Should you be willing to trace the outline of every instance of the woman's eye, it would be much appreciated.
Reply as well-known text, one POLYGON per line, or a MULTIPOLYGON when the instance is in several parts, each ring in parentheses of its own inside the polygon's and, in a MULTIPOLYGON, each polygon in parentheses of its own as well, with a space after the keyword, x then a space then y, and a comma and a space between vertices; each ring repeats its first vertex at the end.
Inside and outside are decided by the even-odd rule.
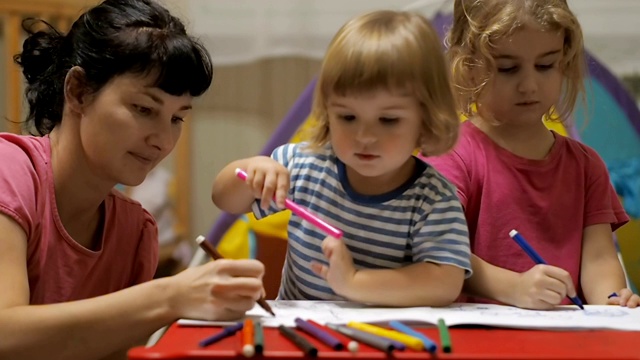
POLYGON ((143 106, 134 104, 133 106, 136 110, 139 113, 143 115, 148 115, 152 113, 152 109, 148 107, 143 106))
POLYGON ((177 123, 184 122, 184 118, 177 117, 173 116, 175 117, 172 117, 172 123, 177 123))
POLYGON ((346 121, 352 121, 356 119, 357 118, 353 115, 339 115, 339 118, 346 121))

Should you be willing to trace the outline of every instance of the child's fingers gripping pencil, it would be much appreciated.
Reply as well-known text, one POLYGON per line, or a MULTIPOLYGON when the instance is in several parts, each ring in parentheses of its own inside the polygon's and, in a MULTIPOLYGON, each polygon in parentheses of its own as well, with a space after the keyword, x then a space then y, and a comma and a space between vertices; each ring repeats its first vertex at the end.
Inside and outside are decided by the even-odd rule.
MULTIPOLYGON (((531 259, 538 264, 548 264, 531 246, 525 239, 525 238, 514 229, 509 232, 509 236, 516 242, 531 259)), ((584 307, 581 300, 576 296, 572 297, 568 295, 566 296, 577 306, 584 311, 584 307)))
MULTIPOLYGON (((327 223, 301 206, 288 199, 285 199, 285 204, 286 208, 290 210, 297 215, 316 226, 325 232, 326 234, 338 239, 339 239, 343 236, 343 232, 340 230, 327 223)), ((235 171, 237 177, 246 182, 247 176, 246 172, 241 169, 237 168, 235 171)))
MULTIPOLYGON (((208 242, 204 236, 197 236, 196 241, 203 250, 214 260, 223 259, 224 257, 208 242)), ((270 306, 263 297, 257 300, 258 305, 262 307, 266 311, 275 317, 275 314, 270 306)))

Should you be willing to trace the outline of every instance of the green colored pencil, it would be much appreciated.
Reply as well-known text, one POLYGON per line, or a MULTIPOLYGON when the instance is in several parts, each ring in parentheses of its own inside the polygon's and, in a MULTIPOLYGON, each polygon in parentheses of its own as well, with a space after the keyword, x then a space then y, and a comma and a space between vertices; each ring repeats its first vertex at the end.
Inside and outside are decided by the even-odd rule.
POLYGON ((256 320, 255 322, 254 320, 254 347, 256 354, 260 354, 263 352, 264 346, 264 338, 263 327, 260 321, 256 320))
POLYGON ((437 323, 441 342, 441 346, 444 352, 448 353, 452 352, 451 340, 450 336, 449 331, 445 323, 444 319, 440 318, 437 323))

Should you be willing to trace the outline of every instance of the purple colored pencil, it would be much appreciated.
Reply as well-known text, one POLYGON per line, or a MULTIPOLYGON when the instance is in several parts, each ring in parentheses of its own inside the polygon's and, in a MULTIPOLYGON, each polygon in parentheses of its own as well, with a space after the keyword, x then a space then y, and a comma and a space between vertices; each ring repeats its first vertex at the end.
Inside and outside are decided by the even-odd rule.
POLYGON ((232 335, 243 328, 243 322, 238 322, 237 324, 226 327, 220 332, 204 339, 199 342, 199 347, 205 347, 217 342, 224 338, 232 335))
POLYGON ((335 350, 343 350, 344 346, 341 341, 329 333, 300 318, 295 318, 295 323, 298 328, 312 336, 335 350))

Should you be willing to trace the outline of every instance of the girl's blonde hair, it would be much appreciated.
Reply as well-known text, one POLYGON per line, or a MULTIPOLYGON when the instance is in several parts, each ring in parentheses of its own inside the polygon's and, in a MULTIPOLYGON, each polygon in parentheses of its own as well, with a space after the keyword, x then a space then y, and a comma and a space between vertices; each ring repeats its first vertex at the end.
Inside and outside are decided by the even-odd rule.
POLYGON ((571 114, 580 95, 585 93, 583 80, 585 64, 582 30, 576 17, 569 8, 566 0, 455 0, 453 25, 444 41, 448 47, 447 57, 452 67, 454 90, 459 109, 466 115, 471 115, 473 106, 489 79, 495 72, 495 64, 492 53, 495 41, 510 35, 526 24, 535 24, 548 31, 564 31, 564 42, 563 55, 560 66, 564 76, 563 95, 555 109, 550 109, 546 116, 550 120, 567 119, 571 114), (480 79, 472 77, 473 68, 485 70, 485 76, 480 79))
POLYGON ((459 123, 449 77, 449 69, 445 64, 443 49, 437 34, 427 19, 415 13, 385 10, 368 13, 355 18, 345 24, 334 37, 329 46, 322 65, 314 96, 312 115, 317 122, 310 145, 317 148, 326 144, 329 140, 329 125, 327 109, 327 99, 332 94, 342 96, 384 89, 390 91, 408 91, 413 94, 419 102, 423 113, 423 132, 418 146, 424 155, 439 155, 451 149, 457 140, 459 123))

